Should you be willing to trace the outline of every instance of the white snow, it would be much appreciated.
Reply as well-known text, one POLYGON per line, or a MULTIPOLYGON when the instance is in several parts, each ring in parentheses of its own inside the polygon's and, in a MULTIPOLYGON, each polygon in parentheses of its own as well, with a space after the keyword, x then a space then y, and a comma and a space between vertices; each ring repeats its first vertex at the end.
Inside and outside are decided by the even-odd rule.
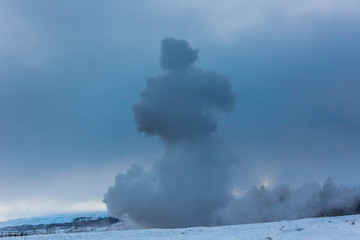
POLYGON ((201 227, 177 229, 153 229, 98 232, 78 233, 63 233, 51 235, 43 235, 9 238, 1 238, 5 240, 17 239, 36 240, 114 240, 118 239, 133 240, 176 240, 180 239, 185 240, 253 240, 303 240, 356 240, 360 240, 360 215, 354 215, 350 216, 335 217, 319 218, 313 218, 297 220, 266 223, 249 224, 215 227, 201 227))

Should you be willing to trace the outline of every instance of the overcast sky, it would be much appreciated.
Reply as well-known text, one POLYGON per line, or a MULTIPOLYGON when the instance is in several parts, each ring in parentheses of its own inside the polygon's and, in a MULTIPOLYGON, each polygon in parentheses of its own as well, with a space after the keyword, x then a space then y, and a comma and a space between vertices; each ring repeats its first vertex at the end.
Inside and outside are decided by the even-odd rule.
POLYGON ((309 181, 322 182, 329 176, 338 184, 358 184, 360 167, 360 4, 358 0, 341 1, 331 0, 280 1, 270 0, 231 0, 222 2, 205 0, 111 1, 51 1, 1 0, 0 5, 0 221, 12 218, 63 212, 98 210, 105 209, 102 199, 117 173, 124 172, 134 162, 149 167, 154 159, 161 157, 164 148, 159 137, 149 137, 137 132, 133 114, 133 105, 139 101, 146 79, 159 73, 160 43, 165 36, 186 39, 192 47, 199 49, 199 68, 219 72, 228 78, 237 97, 237 103, 232 114, 220 116, 217 133, 227 150, 239 163, 237 178, 237 191, 244 191, 250 186, 265 183, 271 186, 284 183, 296 186, 309 181))

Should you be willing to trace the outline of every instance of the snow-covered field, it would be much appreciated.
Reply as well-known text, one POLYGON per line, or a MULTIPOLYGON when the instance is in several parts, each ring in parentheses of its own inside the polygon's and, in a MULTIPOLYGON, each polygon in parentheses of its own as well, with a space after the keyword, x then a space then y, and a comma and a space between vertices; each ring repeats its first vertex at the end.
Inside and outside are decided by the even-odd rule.
POLYGON ((216 227, 201 227, 178 229, 159 229, 137 230, 110 231, 102 232, 72 233, 64 233, 48 235, 40 235, 21 237, 1 238, 9 240, 19 239, 34 240, 89 240, 153 240, 157 239, 162 240, 175 240, 179 239, 188 240, 237 240, 241 239, 246 240, 296 240, 300 239, 313 240, 360 240, 360 215, 353 215, 351 216, 302 219, 300 220, 286 221, 267 223, 248 224, 216 227))

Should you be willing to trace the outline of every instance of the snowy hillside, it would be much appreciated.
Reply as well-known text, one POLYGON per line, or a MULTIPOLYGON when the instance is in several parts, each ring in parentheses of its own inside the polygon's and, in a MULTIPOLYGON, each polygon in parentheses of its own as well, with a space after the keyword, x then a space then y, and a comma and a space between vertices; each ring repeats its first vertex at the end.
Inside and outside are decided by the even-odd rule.
POLYGON ((248 240, 252 239, 257 240, 295 240, 299 239, 314 240, 360 240, 360 215, 320 218, 315 218, 267 223, 248 224, 216 227, 202 227, 178 229, 160 229, 138 230, 109 231, 103 232, 64 233, 45 235, 30 236, 14 238, 1 238, 4 239, 51 240, 113 240, 118 239, 135 240, 143 240, 141 239, 152 240, 158 239, 165 240, 195 240, 240 240, 238 239, 248 240))
POLYGON ((113 229, 128 229, 127 221, 117 219, 112 217, 106 212, 94 212, 92 213, 66 214, 41 217, 17 219, 7 221, 0 224, 0 238, 8 237, 36 235, 46 234, 65 233, 83 232, 106 231, 113 229))
POLYGON ((109 217, 108 213, 104 211, 100 212, 79 213, 73 214, 63 214, 51 215, 42 217, 24 218, 13 219, 5 222, 0 222, 0 228, 11 226, 32 225, 47 224, 62 223, 66 223, 71 222, 76 219, 79 218, 86 218, 94 220, 100 218, 104 218, 109 217))

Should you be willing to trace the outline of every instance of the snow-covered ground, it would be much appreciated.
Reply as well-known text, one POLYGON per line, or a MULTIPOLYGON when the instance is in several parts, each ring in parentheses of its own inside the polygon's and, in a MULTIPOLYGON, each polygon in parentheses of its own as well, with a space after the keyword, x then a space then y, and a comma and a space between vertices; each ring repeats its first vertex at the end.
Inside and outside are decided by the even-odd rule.
POLYGON ((77 233, 64 233, 49 235, 39 235, 22 237, 2 238, 9 240, 13 239, 40 240, 117 240, 176 240, 180 239, 187 240, 237 240, 241 239, 246 240, 296 240, 300 239, 313 240, 360 240, 360 215, 353 215, 351 216, 319 218, 315 218, 267 223, 248 224, 216 227, 201 227, 178 229, 160 229, 132 230, 97 232, 77 233))

